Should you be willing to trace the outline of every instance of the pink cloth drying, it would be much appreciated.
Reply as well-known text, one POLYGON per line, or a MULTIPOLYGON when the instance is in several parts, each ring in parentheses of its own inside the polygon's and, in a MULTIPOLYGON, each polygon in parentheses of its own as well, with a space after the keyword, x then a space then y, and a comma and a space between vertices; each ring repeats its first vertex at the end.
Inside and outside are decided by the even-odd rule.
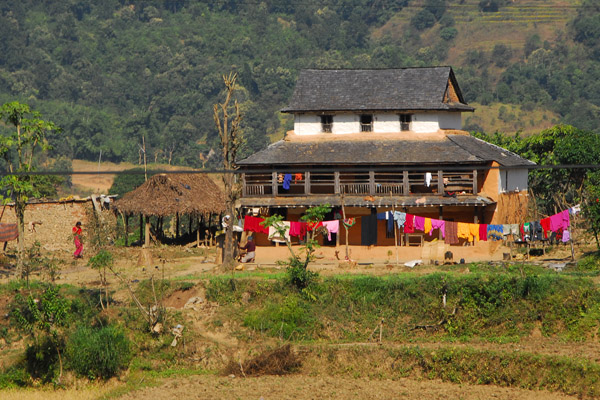
POLYGON ((433 230, 438 229, 442 232, 442 238, 445 238, 445 221, 443 220, 435 219, 431 219, 432 227, 431 231, 429 233, 430 236, 432 236, 433 230))
POLYGON ((554 215, 550 217, 550 229, 552 232, 556 232, 562 229, 564 230, 568 228, 570 224, 570 218, 568 209, 554 215))
POLYGON ((334 220, 330 221, 323 221, 323 226, 327 229, 328 233, 328 240, 331 241, 331 234, 334 233, 338 233, 339 231, 339 220, 334 220))
POLYGON ((414 221, 414 229, 419 231, 424 232, 425 228, 425 217, 415 216, 414 221))

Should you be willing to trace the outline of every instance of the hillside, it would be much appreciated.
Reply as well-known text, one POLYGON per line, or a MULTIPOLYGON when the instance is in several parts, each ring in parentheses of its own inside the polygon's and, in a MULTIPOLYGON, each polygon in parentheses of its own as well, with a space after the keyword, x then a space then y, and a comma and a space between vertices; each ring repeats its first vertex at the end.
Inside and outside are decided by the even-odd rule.
POLYGON ((240 2, 178 1, 163 3, 141 2, 94 2, 87 0, 73 0, 44 4, 31 0, 9 0, 0 13, 0 101, 18 100, 29 103, 63 128, 63 135, 51 139, 54 157, 90 160, 102 159, 112 162, 137 162, 142 136, 147 144, 149 158, 155 162, 198 167, 217 165, 219 155, 211 156, 219 145, 212 115, 212 105, 223 98, 222 74, 235 70, 239 75, 238 100, 244 116, 243 128, 247 139, 241 156, 262 148, 291 127, 291 119, 278 113, 291 95, 299 69, 308 67, 329 68, 388 68, 442 64, 454 66, 466 100, 482 107, 467 125, 481 131, 532 132, 552 121, 568 123, 583 129, 597 130, 596 113, 600 105, 598 41, 596 30, 599 9, 593 2, 561 1, 454 0, 398 1, 387 0, 327 1, 323 3, 240 2), (498 114, 502 104, 508 111, 508 119, 498 114))

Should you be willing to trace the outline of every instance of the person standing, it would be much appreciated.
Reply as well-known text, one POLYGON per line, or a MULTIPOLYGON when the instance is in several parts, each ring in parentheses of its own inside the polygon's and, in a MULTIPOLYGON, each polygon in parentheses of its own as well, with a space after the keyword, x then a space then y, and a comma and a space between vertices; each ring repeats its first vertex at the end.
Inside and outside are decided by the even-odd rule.
POLYGON ((74 227, 72 229, 73 234, 74 238, 74 243, 76 248, 74 253, 73 254, 74 258, 82 258, 83 246, 82 239, 81 241, 82 229, 82 224, 79 220, 74 227))

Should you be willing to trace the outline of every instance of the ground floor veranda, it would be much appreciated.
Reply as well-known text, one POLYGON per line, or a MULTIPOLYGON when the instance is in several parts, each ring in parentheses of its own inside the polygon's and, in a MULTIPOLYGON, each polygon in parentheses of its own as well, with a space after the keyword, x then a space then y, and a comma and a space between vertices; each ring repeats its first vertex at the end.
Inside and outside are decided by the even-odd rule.
MULTIPOLYGON (((363 217, 388 211, 399 211, 428 218, 470 223, 489 223, 492 219, 497 204, 479 196, 458 196, 458 198, 444 198, 440 196, 428 196, 424 202, 416 203, 416 197, 404 202, 402 198, 345 199, 343 209, 338 201, 332 205, 332 212, 326 216, 325 220, 338 219, 345 213, 345 218, 354 218, 356 223, 347 230, 341 223, 338 234, 331 234, 331 241, 324 235, 316 235, 321 246, 317 252, 317 257, 324 262, 336 262, 345 260, 347 247, 350 259, 362 263, 395 263, 396 259, 403 262, 420 259, 425 262, 434 261, 443 262, 447 252, 451 252, 453 261, 458 262, 463 259, 467 262, 490 260, 500 260, 510 251, 502 241, 482 241, 470 243, 461 238, 457 245, 445 244, 441 231, 433 230, 430 235, 419 232, 407 234, 394 223, 394 230, 390 231, 386 220, 377 220, 376 239, 373 245, 365 245, 362 227, 363 217)), ((282 215, 285 221, 299 221, 304 214, 307 206, 286 201, 290 204, 262 204, 258 207, 249 207, 248 203, 241 205, 242 213, 253 213, 258 216, 266 216, 276 214, 282 215)), ((257 246, 256 263, 269 263, 289 257, 289 250, 285 244, 271 242, 267 234, 254 232, 253 236, 257 246)), ((302 240, 292 236, 291 241, 295 253, 302 248, 302 240)), ((243 243, 248 233, 246 231, 242 238, 243 243)))

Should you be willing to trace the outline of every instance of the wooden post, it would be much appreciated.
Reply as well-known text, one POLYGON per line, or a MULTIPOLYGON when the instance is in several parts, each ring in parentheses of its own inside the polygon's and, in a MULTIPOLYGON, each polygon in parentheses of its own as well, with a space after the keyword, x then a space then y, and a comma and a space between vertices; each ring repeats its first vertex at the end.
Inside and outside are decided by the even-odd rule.
POLYGON ((305 195, 311 194, 310 193, 310 171, 307 171, 305 174, 305 195))
POLYGON ((196 239, 196 247, 199 247, 200 245, 200 232, 201 226, 200 221, 200 217, 197 217, 197 229, 196 234, 197 232, 196 239))
POLYGON ((272 172, 272 181, 271 183, 272 187, 272 196, 277 196, 278 194, 278 179, 277 172, 273 171, 275 172, 272 172))
POLYGON ((143 214, 140 214, 139 228, 140 232, 140 244, 143 243, 144 239, 144 218, 143 214))
POLYGON ((334 192, 335 194, 339 194, 340 192, 340 175, 339 171, 335 171, 334 174, 334 192))
POLYGON ((444 192, 443 178, 443 174, 442 170, 438 170, 437 177, 438 175, 438 182, 437 187, 438 195, 443 196, 444 192))
POLYGON ((395 222, 393 219, 393 215, 395 212, 395 206, 392 194, 392 192, 390 189, 390 198, 392 202, 392 221, 394 232, 394 239, 396 258, 396 266, 400 265, 399 264, 398 241, 398 236, 397 227, 395 222))
POLYGON ((474 169, 473 172, 473 193, 475 196, 478 192, 478 184, 477 169, 474 169))
POLYGON ((404 169, 403 174, 403 195, 407 196, 410 192, 409 177, 408 171, 404 169))
POLYGON ((375 193, 375 174, 373 170, 369 171, 369 193, 370 195, 374 195, 375 193))
MULTIPOLYGON (((345 252, 346 260, 349 260, 348 238, 348 227, 342 222, 343 225, 345 230, 345 252)), ((343 191, 340 195, 341 199, 342 214, 343 220, 344 222, 346 219, 345 207, 344 200, 344 195, 343 191)))
POLYGON ((148 247, 150 246, 150 220, 148 216, 145 216, 145 246, 148 247))
MULTIPOLYGON (((405 246, 409 246, 408 239, 408 233, 405 233, 405 238, 404 242, 405 246)), ((403 212, 406 213, 407 213, 407 207, 403 207, 403 212)))
POLYGON ((179 214, 177 211, 176 216, 176 238, 178 239, 180 235, 179 225, 180 223, 179 214))
MULTIPOLYGON (((441 206, 439 206, 439 220, 443 220, 443 207, 441 206)), ((438 236, 438 240, 442 240, 443 238, 443 234, 444 234, 441 229, 439 229, 438 236)))

